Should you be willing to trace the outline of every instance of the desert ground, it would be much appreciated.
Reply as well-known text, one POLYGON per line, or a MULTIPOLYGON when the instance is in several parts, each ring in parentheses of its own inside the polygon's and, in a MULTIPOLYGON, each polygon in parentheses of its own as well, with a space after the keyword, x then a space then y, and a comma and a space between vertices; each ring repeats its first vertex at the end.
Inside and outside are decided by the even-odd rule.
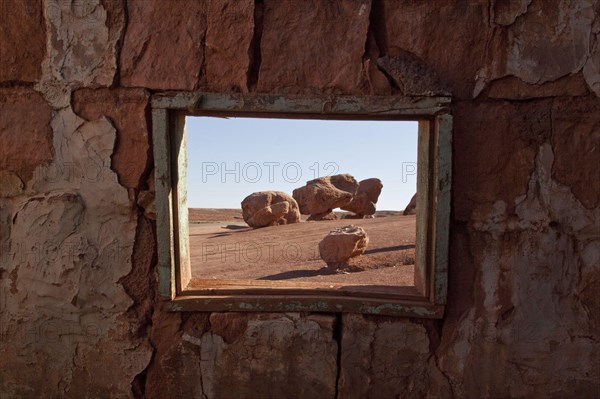
POLYGON ((191 208, 189 212, 190 230, 190 245, 193 285, 197 287, 216 286, 224 287, 237 284, 246 285, 249 279, 254 287, 340 288, 346 288, 352 291, 363 290, 387 292, 398 287, 408 288, 413 286, 415 253, 415 216, 402 216, 401 212, 387 211, 378 212, 373 219, 341 219, 329 221, 306 222, 252 229, 244 223, 240 209, 205 209, 191 208), (346 272, 331 273, 319 256, 318 244, 329 231, 352 223, 364 228, 370 239, 369 245, 363 255, 351 259, 349 268, 346 272))

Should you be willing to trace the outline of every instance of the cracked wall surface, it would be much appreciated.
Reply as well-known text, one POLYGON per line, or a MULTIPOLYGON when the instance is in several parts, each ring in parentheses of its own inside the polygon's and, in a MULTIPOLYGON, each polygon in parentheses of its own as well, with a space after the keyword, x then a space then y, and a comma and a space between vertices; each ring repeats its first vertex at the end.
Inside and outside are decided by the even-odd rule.
POLYGON ((0 4, 0 397, 222 398, 239 397, 482 398, 517 397, 595 398, 600 394, 600 26, 600 0, 507 0, 439 1, 351 0, 297 2, 276 0, 149 1, 137 0, 8 0, 0 4), (164 90, 330 95, 412 95, 449 93, 453 98, 454 145, 448 303, 443 321, 346 314, 260 313, 167 313, 157 293, 153 165, 149 100, 152 93, 164 90))

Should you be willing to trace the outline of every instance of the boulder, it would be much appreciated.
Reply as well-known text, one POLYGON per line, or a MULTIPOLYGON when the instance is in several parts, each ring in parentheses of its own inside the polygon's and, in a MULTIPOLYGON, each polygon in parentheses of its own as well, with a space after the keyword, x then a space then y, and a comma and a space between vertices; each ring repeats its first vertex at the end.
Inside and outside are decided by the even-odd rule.
POLYGON ((306 220, 310 221, 314 221, 333 220, 337 220, 338 216, 333 212, 330 211, 319 214, 310 215, 308 219, 306 220))
POLYGON ((370 178, 361 181, 357 189, 356 194, 348 205, 341 207, 342 209, 356 213, 351 218, 362 218, 366 215, 374 215, 376 211, 376 204, 381 193, 383 186, 380 179, 374 178, 370 178))
POLYGON ((348 205, 351 201, 359 186, 354 177, 348 174, 341 174, 332 176, 323 177, 309 181, 303 187, 293 190, 293 198, 297 201, 301 213, 307 215, 311 215, 312 220, 321 220, 318 215, 328 215, 333 209, 342 207, 348 205))
POLYGON ((252 228, 258 228, 276 225, 294 223, 300 222, 300 214, 297 202, 287 194, 282 192, 277 192, 269 191, 267 192, 256 192, 246 197, 241 203, 243 220, 252 228))
POLYGON ((380 179, 376 178, 363 179, 365 180, 360 181, 356 194, 358 195, 362 194, 366 194, 370 201, 376 204, 381 193, 383 185, 380 179))
POLYGON ((343 219, 363 219, 363 216, 361 215, 353 214, 351 213, 347 213, 342 216, 343 219))
POLYGON ((369 241, 368 237, 363 228, 353 225, 349 225, 331 231, 319 244, 319 252, 322 259, 327 263, 328 267, 335 270, 346 265, 349 259, 363 253, 367 246, 369 241))
POLYGON ((408 204, 403 212, 403 215, 412 215, 416 214, 416 208, 417 202, 416 204, 417 198, 417 194, 415 193, 408 204))

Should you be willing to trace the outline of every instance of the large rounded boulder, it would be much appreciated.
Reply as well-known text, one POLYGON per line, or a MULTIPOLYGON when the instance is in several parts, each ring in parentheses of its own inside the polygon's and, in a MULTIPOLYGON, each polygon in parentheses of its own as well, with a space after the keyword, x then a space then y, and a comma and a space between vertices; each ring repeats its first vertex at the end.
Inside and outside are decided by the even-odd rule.
POLYGON ((301 213, 307 215, 311 215, 310 220, 327 220, 336 217, 331 211, 336 208, 340 208, 349 204, 352 200, 358 188, 358 183, 354 177, 348 174, 342 174, 331 176, 323 177, 309 181, 303 187, 293 190, 293 198, 297 201, 301 213))
POLYGON ((301 221, 299 209, 297 202, 290 196, 284 192, 270 191, 264 192, 256 192, 246 197, 241 203, 243 220, 252 228, 258 228, 276 225, 296 223, 301 221))
POLYGON ((376 178, 371 178, 360 181, 355 195, 350 203, 340 208, 354 213, 356 215, 351 215, 350 218, 362 218, 366 216, 374 215, 376 211, 376 204, 381 193, 383 186, 380 179, 376 178))

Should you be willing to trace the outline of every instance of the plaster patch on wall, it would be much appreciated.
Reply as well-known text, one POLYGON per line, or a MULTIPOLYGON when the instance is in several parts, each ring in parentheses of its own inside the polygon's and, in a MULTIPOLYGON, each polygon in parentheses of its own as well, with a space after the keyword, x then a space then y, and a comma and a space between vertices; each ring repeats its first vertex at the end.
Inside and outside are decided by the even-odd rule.
POLYGON ((117 43, 124 28, 124 13, 122 3, 106 3, 99 0, 78 1, 74 0, 44 0, 44 8, 47 35, 46 40, 46 56, 42 64, 42 80, 34 87, 43 94, 48 102, 55 108, 62 108, 68 106, 73 88, 110 86, 113 82, 117 68, 117 57, 116 53, 117 43), (105 9, 105 4, 110 4, 114 10, 105 9))
MULTIPOLYGON (((527 11, 508 26, 498 28, 490 45, 495 50, 488 53, 488 61, 477 73, 473 97, 477 97, 490 81, 511 75, 531 84, 540 84, 557 80, 562 77, 580 72, 587 63, 593 62, 590 56, 593 50, 590 46, 593 36, 592 26, 596 17, 596 2, 592 0, 567 0, 552 2, 534 0, 527 6, 527 11)), ((592 89, 594 84, 594 64, 587 67, 589 74, 586 79, 592 89)))
POLYGON ((535 396, 542 392, 555 392, 558 396, 571 395, 584 395, 590 384, 598 386, 592 377, 600 372, 600 368, 595 360, 600 354, 597 344, 598 334, 590 313, 595 304, 581 294, 588 285, 582 277, 598 273, 597 256, 583 256, 586 247, 600 247, 600 235, 594 227, 600 219, 600 208, 588 210, 575 197, 569 188, 553 180, 551 174, 554 157, 551 144, 543 143, 538 149, 534 170, 529 179, 527 195, 518 197, 514 215, 507 214, 505 204, 497 203, 491 208, 481 208, 473 214, 474 218, 470 223, 472 237, 480 237, 472 243, 475 254, 481 265, 476 283, 476 297, 483 299, 463 317, 451 336, 446 337, 454 343, 449 346, 443 344, 440 352, 442 372, 450 376, 456 394, 488 395, 492 392, 506 392, 509 397, 535 396), (552 253, 543 249, 550 247, 555 248, 552 253), (510 387, 505 385, 505 381, 511 381, 510 387))
POLYGON ((26 193, 13 198, 9 207, 12 211, 8 251, 2 254, 6 271, 14 275, 16 289, 10 290, 9 279, 0 280, 2 292, 9 291, 0 319, 3 356, 13 365, 8 372, 17 383, 13 386, 0 385, 0 392, 20 397, 30 390, 41 393, 53 385, 52 391, 80 398, 83 394, 110 395, 129 391, 129 381, 149 363, 151 353, 147 348, 129 340, 128 324, 121 318, 132 302, 117 281, 130 271, 132 250, 136 222, 127 193, 109 167, 116 134, 115 129, 106 118, 88 122, 77 116, 68 107, 56 113, 52 121, 55 152, 52 164, 39 166, 31 180, 26 183, 26 193), (27 371, 32 360, 47 370, 46 380, 32 378, 27 371), (89 175, 91 169, 102 172, 101 178, 89 175), (115 369, 125 378, 114 380, 115 369), (6 342, 17 342, 17 346, 7 346, 6 342), (40 386, 31 386, 35 380, 40 386))

